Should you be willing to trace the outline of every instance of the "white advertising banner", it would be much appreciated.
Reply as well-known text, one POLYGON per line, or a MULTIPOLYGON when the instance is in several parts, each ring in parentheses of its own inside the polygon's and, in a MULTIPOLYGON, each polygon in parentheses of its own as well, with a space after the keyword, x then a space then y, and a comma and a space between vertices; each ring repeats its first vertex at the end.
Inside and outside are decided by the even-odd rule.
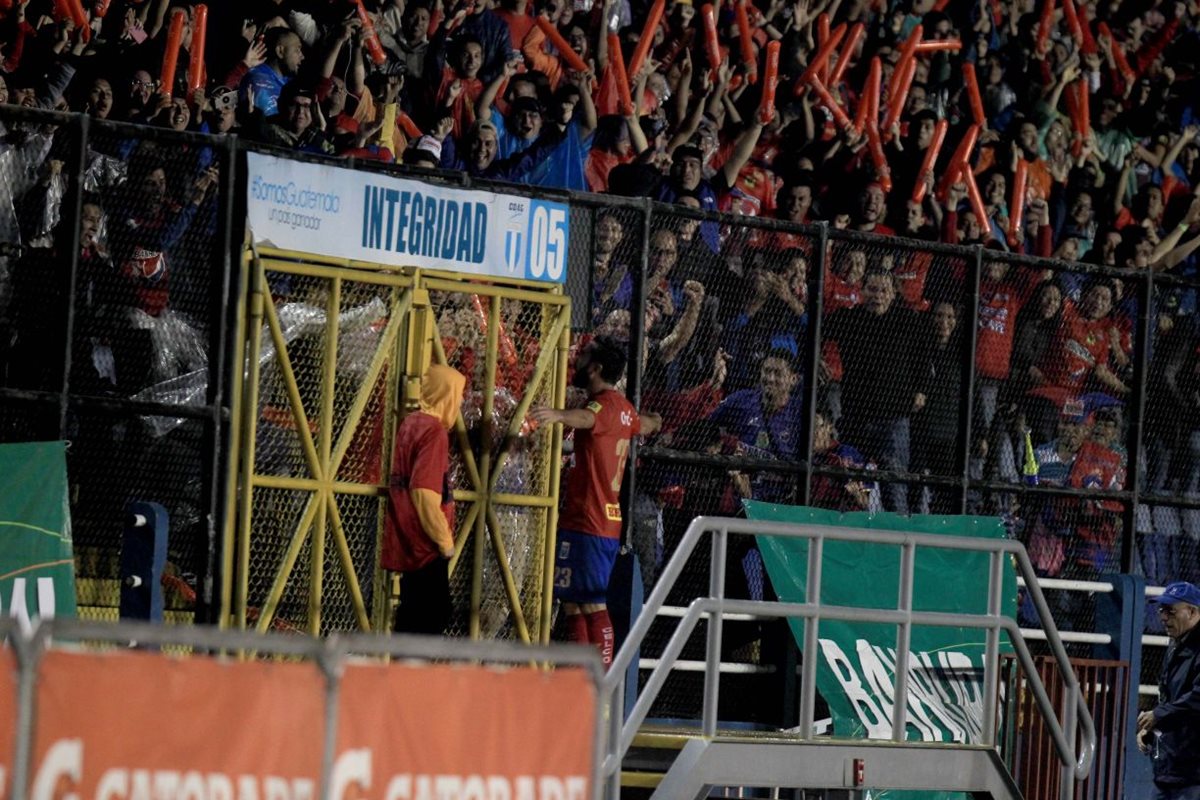
POLYGON ((501 278, 513 278, 560 283, 565 280, 569 240, 569 212, 567 204, 514 195, 432 185, 413 180, 247 152, 247 219, 255 244, 402 267, 419 267, 501 278))

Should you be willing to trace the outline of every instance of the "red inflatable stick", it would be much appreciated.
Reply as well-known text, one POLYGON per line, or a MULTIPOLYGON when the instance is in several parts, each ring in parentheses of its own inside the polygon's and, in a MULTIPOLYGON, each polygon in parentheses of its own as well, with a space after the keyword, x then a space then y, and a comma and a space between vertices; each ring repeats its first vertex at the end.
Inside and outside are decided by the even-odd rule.
POLYGON ((841 80, 851 60, 855 56, 855 52, 865 32, 865 26, 861 23, 855 23, 849 30, 845 43, 842 47, 840 55, 836 64, 829 74, 827 86, 836 86, 841 80))
POLYGON ((1046 52, 1051 31, 1053 26, 1054 8, 1054 0, 1043 0, 1043 6, 1036 41, 1036 53, 1042 53, 1046 52))
POLYGON ((1080 20, 1074 4, 1073 0, 1062 0, 1064 16, 1068 28, 1078 47, 1082 48, 1084 41, 1084 37, 1080 20))
POLYGON ((796 84, 794 92, 796 96, 802 95, 807 85, 819 72, 829 59, 845 34, 846 29, 843 23, 833 30, 828 41, 817 52, 796 84))
POLYGON ((822 104, 826 106, 833 116, 835 122, 838 127, 844 130, 851 127, 853 123, 845 112, 838 104, 826 87, 819 79, 814 77, 810 82, 811 86, 818 96, 822 104))
POLYGON ((548 17, 540 15, 535 20, 536 24, 542 31, 558 53, 560 60, 567 64, 570 69, 577 72, 584 72, 588 70, 588 66, 568 44, 548 17))
POLYGON ((160 81, 160 94, 169 97, 173 95, 176 70, 186 13, 182 8, 176 8, 172 13, 169 25, 166 46, 161 66, 160 81))
POLYGON ((778 79, 778 73, 780 46, 780 41, 771 41, 766 48, 766 57, 762 89, 762 94, 759 109, 759 119, 764 125, 769 123, 774 116, 775 108, 775 95, 778 79))
POLYGON ((938 186, 938 196, 945 196, 950 186, 957 182, 961 172, 970 173, 969 160, 981 129, 980 125, 972 125, 959 143, 938 186))
POLYGON ((1028 162, 1023 158, 1018 160, 1014 176, 1012 192, 1010 203, 1010 213, 1007 234, 1009 245, 1016 247, 1018 240, 1018 233, 1021 229, 1022 219, 1024 208, 1027 180, 1028 162))
POLYGON ((198 4, 194 7, 188 78, 189 99, 198 90, 203 89, 205 74, 205 51, 208 7, 204 4, 198 4))
POLYGON ((931 40, 920 42, 916 45, 914 52, 922 54, 940 51, 956 52, 962 50, 962 42, 959 40, 931 40))
POLYGON ((657 30, 665 9, 666 0, 655 0, 647 19, 636 47, 627 66, 629 74, 636 76, 641 69, 652 47, 657 30))
POLYGON ((711 4, 706 4, 701 7, 701 15, 704 33, 705 51, 713 79, 715 79, 722 60, 716 24, 715 10, 711 4))
POLYGON ((627 117, 634 115, 634 108, 630 88, 630 84, 625 65, 621 45, 620 38, 617 33, 610 32, 607 39, 609 52, 609 57, 612 68, 618 96, 619 111, 622 116, 627 117))
POLYGON ((752 35, 746 5, 747 0, 739 0, 736 4, 736 19, 739 35, 739 44, 741 56, 748 82, 753 85, 757 80, 757 60, 755 56, 752 40, 752 35))
MULTIPOLYGON (((969 201, 981 227, 990 234, 991 227, 984 202, 972 172, 967 168, 962 171, 962 179, 966 185, 969 201)), ((990 237, 985 234, 985 239, 990 237)))
POLYGON ((892 183, 889 166, 883 149, 883 145, 877 125, 872 121, 868 121, 866 129, 868 148, 875 170, 877 180, 885 193, 889 193, 892 187, 892 183))
POLYGON ((1097 43, 1092 34, 1089 21, 1083 16, 1084 8, 1080 7, 1077 14, 1080 25, 1080 33, 1082 37, 1083 43, 1081 47, 1081 53, 1086 54, 1098 53, 1099 49, 1097 43))
POLYGON ((380 42, 379 37, 372 20, 361 0, 355 0, 356 12, 362 26, 362 39, 367 50, 375 64, 380 65, 386 62, 387 57, 380 42))
POLYGON ((885 140, 890 139, 893 128, 898 122, 905 106, 910 88, 915 74, 916 62, 915 58, 910 58, 904 63, 903 74, 896 88, 895 94, 889 98, 888 110, 881 133, 885 140))
POLYGON ((867 79, 860 94, 858 106, 853 124, 856 132, 862 134, 865 130, 868 122, 878 124, 878 105, 882 70, 880 57, 873 57, 871 61, 867 79))
POLYGON ((830 37, 831 23, 828 12, 823 12, 818 16, 817 23, 817 43, 818 49, 824 46, 830 37))
POLYGON ((84 42, 90 41, 91 35, 91 31, 88 18, 82 6, 81 0, 68 0, 67 5, 67 9, 68 13, 84 42))
POLYGON ((962 68, 965 88, 967 92, 973 120, 977 125, 986 126, 987 122, 977 79, 974 63, 965 63, 962 68))
POLYGON ((889 89, 889 99, 897 94, 897 88, 907 63, 914 56, 916 47, 920 42, 923 35, 923 29, 922 25, 917 25, 902 45, 899 57, 894 68, 888 85, 889 89))
POLYGON ((1110 53, 1119 71, 1127 81, 1131 82, 1136 78, 1136 74, 1127 59, 1125 54, 1106 23, 1102 21, 1097 24, 1098 31, 1109 40, 1109 47, 1110 53))
POLYGON ((940 120, 936 124, 931 142, 925 152, 921 168, 918 174, 916 183, 913 189, 912 200, 917 203, 922 202, 926 192, 926 177, 932 174, 941 148, 944 142, 948 127, 948 120, 940 120))
POLYGON ((1086 78, 1082 78, 1078 83, 1078 92, 1077 115, 1076 121, 1077 125, 1077 129, 1081 137, 1086 140, 1091 135, 1090 118, 1090 103, 1088 82, 1086 78))

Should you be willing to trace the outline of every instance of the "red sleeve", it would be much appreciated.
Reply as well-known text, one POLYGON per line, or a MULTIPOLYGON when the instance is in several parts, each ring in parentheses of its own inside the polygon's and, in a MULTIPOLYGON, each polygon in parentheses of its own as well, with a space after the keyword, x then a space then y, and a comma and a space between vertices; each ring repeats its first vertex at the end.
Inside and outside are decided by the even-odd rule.
POLYGON ((418 446, 412 449, 415 457, 408 489, 425 489, 441 494, 443 490, 444 469, 448 461, 448 435, 438 426, 430 425, 423 430, 419 438, 418 446))
POLYGON ((1132 65, 1137 74, 1141 75, 1172 41, 1179 26, 1179 19, 1174 19, 1167 23, 1152 40, 1143 46, 1134 56, 1132 65))
POLYGON ((947 210, 944 215, 942 227, 942 242, 949 244, 958 244, 957 211, 947 210))
POLYGON ((238 61, 225 77, 223 85, 230 88, 237 88, 249 69, 243 61, 238 61))
POLYGON ((332 77, 324 77, 316 84, 315 94, 318 102, 324 102, 332 92, 334 85, 332 77))
POLYGON ((1052 232, 1049 225, 1041 225, 1039 228, 1037 238, 1035 245, 1035 255, 1042 258, 1048 258, 1052 256, 1053 246, 1052 232))
POLYGON ((592 399, 584 408, 592 412, 595 418, 594 424, 591 430, 593 436, 602 436, 609 432, 613 426, 613 420, 614 408, 610 405, 606 406, 596 399, 592 399))

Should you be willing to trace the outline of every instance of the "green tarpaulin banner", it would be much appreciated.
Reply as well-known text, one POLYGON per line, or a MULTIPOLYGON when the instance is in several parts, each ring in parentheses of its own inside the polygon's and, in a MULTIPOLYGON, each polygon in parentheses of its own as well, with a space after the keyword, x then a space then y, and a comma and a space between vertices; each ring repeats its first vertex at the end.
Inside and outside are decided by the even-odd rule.
MULTIPOLYGON (((907 737, 914 741, 981 742, 984 630, 914 626, 911 632, 911 666, 907 703, 907 737)), ((890 739, 894 692, 896 625, 822 620, 819 629, 820 654, 816 687, 830 708, 834 737, 890 739)), ((899 596, 900 547, 826 540, 824 547, 821 603, 894 610, 899 596)), ((989 554, 917 547, 914 565, 913 610, 986 614, 989 554)), ((885 513, 840 513, 827 510, 745 501, 747 516, 753 520, 988 538, 1005 538, 1002 522, 996 518, 952 516, 903 516, 885 513)), ((772 585, 781 601, 803 603, 806 599, 808 542, 804 539, 758 536, 758 544, 772 585)), ((1014 617, 1017 591, 1014 565, 1005 558, 1002 613, 1014 617)), ((803 649, 803 619, 789 621, 798 645, 803 649)), ((886 792, 872 797, 916 797, 913 793, 886 792)), ((923 794, 919 797, 958 797, 945 794, 923 794)), ((1009 649, 1007 635, 1001 636, 1002 648, 1009 649)))
POLYGON ((74 564, 68 502, 65 442, 0 444, 0 612, 27 623, 36 618, 76 616, 74 564))

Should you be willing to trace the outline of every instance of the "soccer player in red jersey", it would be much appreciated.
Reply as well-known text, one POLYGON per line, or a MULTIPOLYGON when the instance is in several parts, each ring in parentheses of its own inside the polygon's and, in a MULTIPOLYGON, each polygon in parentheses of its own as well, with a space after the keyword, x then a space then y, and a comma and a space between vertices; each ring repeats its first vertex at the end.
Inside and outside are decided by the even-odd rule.
POLYGON ((574 467, 568 472, 564 503, 559 522, 555 571, 555 596, 561 599, 566 617, 566 640, 591 643, 599 647, 604 664, 610 666, 613 654, 613 630, 606 603, 608 583, 620 544, 622 522, 619 495, 632 436, 656 432, 662 423, 656 414, 640 417, 628 400, 613 388, 625 372, 626 351, 614 338, 596 337, 577 355, 573 385, 588 392, 588 402, 584 408, 560 410, 546 407, 534 409, 529 416, 540 423, 560 423, 575 430, 574 467))

